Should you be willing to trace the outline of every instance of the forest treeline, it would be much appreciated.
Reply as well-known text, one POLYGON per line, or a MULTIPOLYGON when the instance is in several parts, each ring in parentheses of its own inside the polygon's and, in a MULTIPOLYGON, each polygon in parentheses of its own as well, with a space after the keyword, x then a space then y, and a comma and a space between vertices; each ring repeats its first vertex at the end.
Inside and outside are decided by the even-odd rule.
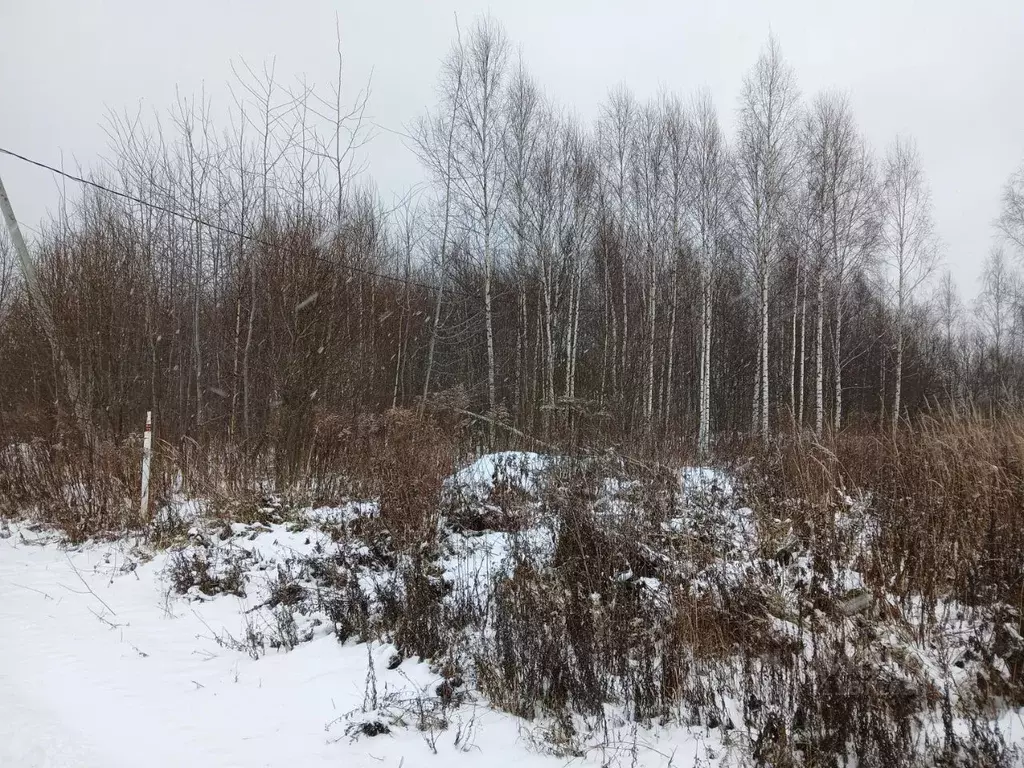
POLYGON ((417 409, 443 403, 487 417, 483 430, 502 423, 541 438, 589 443, 678 441, 706 453, 723 437, 892 425, 930 408, 998 408, 1015 403, 1024 381, 1024 319, 1015 256, 1024 245, 1024 167, 1009 178, 978 302, 966 304, 946 272, 923 161, 911 137, 899 136, 883 149, 867 144, 844 92, 802 93, 777 41, 770 39, 743 81, 738 105, 716 105, 707 93, 639 100, 623 86, 611 89, 592 125, 545 96, 495 21, 483 18, 456 39, 439 69, 435 105, 408 129, 408 142, 429 178, 396 205, 384 204, 360 158, 372 137, 367 91, 349 94, 338 80, 323 89, 279 77, 272 67, 237 67, 227 121, 216 122, 206 96, 180 99, 156 121, 114 114, 109 121, 110 157, 90 178, 126 196, 91 187, 68 197, 33 245, 40 286, 53 313, 58 351, 47 341, 6 236, 0 246, 0 393, 4 431, 10 440, 52 435, 73 428, 76 402, 98 433, 116 439, 138 430, 152 408, 161 438, 242 444, 300 460, 318 436, 341 435, 352 422, 395 406, 417 409), (736 108, 736 130, 726 134, 718 110, 736 108))

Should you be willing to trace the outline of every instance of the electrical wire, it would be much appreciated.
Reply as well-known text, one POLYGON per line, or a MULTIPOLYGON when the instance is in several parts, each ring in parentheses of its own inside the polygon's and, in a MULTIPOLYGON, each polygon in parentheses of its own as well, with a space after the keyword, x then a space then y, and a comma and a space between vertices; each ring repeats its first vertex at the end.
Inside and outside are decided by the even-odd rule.
MULTIPOLYGON (((260 238, 240 232, 229 227, 211 222, 194 215, 172 209, 154 202, 145 200, 129 193, 109 187, 96 181, 79 176, 4 148, 0 146, 0 153, 81 184, 169 215, 270 249, 282 248, 260 238)), ((432 292, 440 291, 441 287, 401 277, 386 274, 348 264, 340 264, 325 257, 303 251, 305 255, 337 268, 379 279, 417 287, 432 292)), ((449 288, 444 292, 467 298, 477 298, 476 295, 449 288)))

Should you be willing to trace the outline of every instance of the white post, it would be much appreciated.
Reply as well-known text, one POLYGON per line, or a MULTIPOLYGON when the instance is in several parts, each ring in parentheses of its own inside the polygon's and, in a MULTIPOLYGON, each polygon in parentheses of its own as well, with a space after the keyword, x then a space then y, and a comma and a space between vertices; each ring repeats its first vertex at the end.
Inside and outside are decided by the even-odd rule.
POLYGON ((146 521, 148 512, 149 494, 150 467, 152 450, 152 421, 151 412, 147 410, 147 413, 144 436, 142 466, 141 493, 141 520, 146 521))

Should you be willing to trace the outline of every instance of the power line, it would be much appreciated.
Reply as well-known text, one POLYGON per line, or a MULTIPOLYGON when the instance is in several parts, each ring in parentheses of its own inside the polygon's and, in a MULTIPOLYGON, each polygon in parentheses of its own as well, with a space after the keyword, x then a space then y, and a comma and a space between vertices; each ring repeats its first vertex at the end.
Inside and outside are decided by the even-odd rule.
MULTIPOLYGON (((83 185, 91 187, 112 195, 189 222, 206 227, 225 234, 272 249, 282 248, 260 238, 237 231, 229 227, 211 222, 194 215, 172 209, 154 202, 145 200, 126 192, 112 188, 90 179, 84 178, 1 147, 0 153, 14 158, 83 185)), ((340 264, 322 256, 305 252, 305 255, 328 264, 333 267, 380 279, 418 287, 428 291, 440 291, 441 287, 382 273, 348 264, 340 264)), ((445 292, 468 298, 478 298, 473 294, 449 288, 445 292)), ((283 248, 297 253, 298 249, 283 248)))

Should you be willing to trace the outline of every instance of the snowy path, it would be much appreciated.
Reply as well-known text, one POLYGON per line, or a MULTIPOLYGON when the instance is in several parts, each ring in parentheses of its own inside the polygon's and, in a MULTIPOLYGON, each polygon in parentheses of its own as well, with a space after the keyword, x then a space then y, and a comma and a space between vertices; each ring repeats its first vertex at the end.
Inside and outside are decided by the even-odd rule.
POLYGON ((49 712, 41 709, 8 679, 8 675, 0 672, 0 765, 57 768, 103 768, 114 765, 108 758, 100 759, 89 744, 79 735, 71 732, 49 712))
MULTIPOLYGON (((362 704, 367 668, 366 646, 340 646, 332 636, 312 641, 287 654, 272 652, 258 661, 215 644, 210 632, 241 634, 240 606, 235 598, 219 598, 208 603, 166 602, 157 575, 162 559, 139 567, 135 573, 119 573, 124 558, 112 547, 94 547, 67 554, 53 545, 37 546, 19 543, 17 534, 0 542, 0 765, 22 768, 126 768, 130 766, 220 768, 267 766, 405 766, 426 764, 475 765, 482 759, 533 766, 557 766, 564 762, 532 753, 524 746, 515 720, 483 708, 476 714, 474 747, 467 753, 455 748, 450 731, 440 736, 435 757, 415 729, 351 743, 337 726, 328 732, 325 725, 362 704)), ((375 665, 380 690, 433 684, 426 666, 406 662, 398 672, 386 671, 387 649, 380 648, 375 665)))

